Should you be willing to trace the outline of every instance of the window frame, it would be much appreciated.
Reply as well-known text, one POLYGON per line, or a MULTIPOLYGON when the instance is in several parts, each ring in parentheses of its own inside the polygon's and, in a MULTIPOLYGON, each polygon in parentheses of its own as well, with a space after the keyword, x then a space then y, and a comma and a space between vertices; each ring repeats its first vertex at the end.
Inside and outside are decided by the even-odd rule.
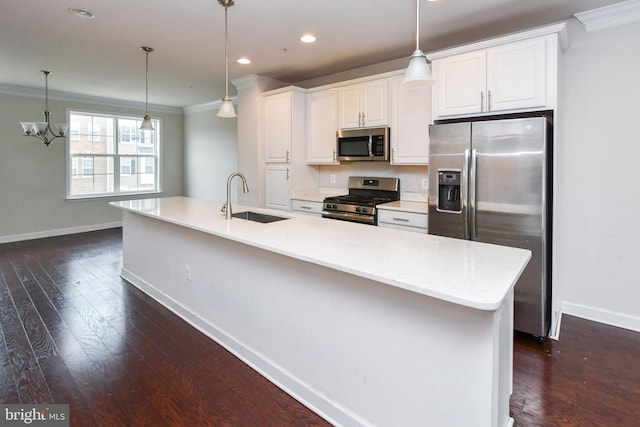
MULTIPOLYGON (((78 137, 71 138, 71 130, 66 139, 66 200, 83 200, 113 198, 123 199, 129 196, 152 195, 163 193, 161 187, 162 179, 162 151, 161 138, 162 120, 152 116, 152 121, 155 127, 153 141, 155 148, 154 153, 120 153, 120 135, 119 120, 134 120, 139 123, 143 122, 141 117, 134 116, 127 114, 109 113, 77 109, 67 109, 67 122, 71 124, 71 116, 76 115, 99 117, 113 120, 113 127, 112 132, 114 140, 113 153, 72 153, 72 143, 80 140, 80 132, 76 132, 78 137), (101 158, 106 159, 107 163, 112 162, 113 172, 112 191, 72 194, 72 187, 74 178, 93 179, 95 175, 84 175, 83 164, 83 157, 92 157, 95 169, 96 159, 101 158), (154 189, 128 190, 120 191, 120 176, 128 177, 132 175, 121 173, 120 159, 124 157, 136 157, 136 170, 146 174, 147 170, 141 171, 139 165, 144 163, 143 158, 152 159, 155 166, 154 189)), ((93 128, 87 134, 87 141, 92 143, 93 128)), ((123 142, 123 144, 137 144, 129 142, 123 142)))

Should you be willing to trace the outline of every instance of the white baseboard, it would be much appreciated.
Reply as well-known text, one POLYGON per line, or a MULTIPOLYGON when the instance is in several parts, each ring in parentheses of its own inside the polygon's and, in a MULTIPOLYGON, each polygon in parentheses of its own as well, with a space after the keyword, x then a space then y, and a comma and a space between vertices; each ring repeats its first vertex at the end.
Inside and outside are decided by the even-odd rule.
POLYGON ((230 352, 292 397, 332 424, 338 426, 371 426, 368 422, 346 408, 334 401, 330 400, 283 368, 223 330, 194 313, 182 304, 158 289, 153 285, 122 266, 121 271, 121 277, 142 291, 230 352))
POLYGON ((0 244, 14 242, 29 240, 52 237, 100 230, 121 227, 123 222, 118 221, 117 222, 105 223, 66 228, 19 234, 4 236, 0 236, 0 244))
POLYGON ((563 314, 571 315, 585 319, 638 332, 640 332, 640 317, 633 316, 617 312, 614 312, 594 307, 587 306, 566 302, 562 302, 561 310, 563 314))

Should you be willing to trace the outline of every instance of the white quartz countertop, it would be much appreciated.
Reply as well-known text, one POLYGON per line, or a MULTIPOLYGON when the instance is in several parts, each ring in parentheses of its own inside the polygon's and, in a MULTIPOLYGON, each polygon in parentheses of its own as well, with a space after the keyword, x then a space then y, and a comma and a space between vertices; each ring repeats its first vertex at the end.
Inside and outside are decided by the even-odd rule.
POLYGON ((397 211, 410 212, 422 214, 428 214, 428 204, 423 202, 407 201, 402 200, 381 204, 376 206, 377 209, 388 210, 393 210, 397 211))
POLYGON ((496 310, 515 283, 530 257, 530 252, 526 250, 416 233, 403 233, 392 229, 253 207, 233 206, 234 213, 248 210, 291 218, 287 220, 268 223, 261 223, 235 218, 226 221, 220 210, 223 202, 212 202, 182 197, 163 198, 112 202, 112 206, 196 230, 366 278, 399 288, 481 310, 496 310))
POLYGON ((347 194, 349 190, 345 189, 343 190, 334 188, 329 189, 320 188, 322 189, 315 189, 295 190, 293 193, 291 198, 294 200, 298 200, 314 202, 323 202, 326 197, 347 194))

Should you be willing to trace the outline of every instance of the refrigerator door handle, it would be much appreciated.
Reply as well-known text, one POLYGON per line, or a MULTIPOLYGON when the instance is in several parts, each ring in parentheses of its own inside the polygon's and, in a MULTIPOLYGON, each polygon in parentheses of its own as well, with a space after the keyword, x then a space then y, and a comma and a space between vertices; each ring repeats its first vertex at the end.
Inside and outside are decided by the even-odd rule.
POLYGON ((476 181, 477 177, 477 149, 471 150, 469 174, 469 218, 470 236, 471 240, 478 240, 476 222, 476 193, 477 185, 476 181))
POLYGON ((464 225, 464 231, 465 239, 469 240, 471 236, 470 234, 469 221, 468 197, 469 183, 469 176, 468 178, 470 159, 470 150, 465 148, 464 153, 464 163, 462 171, 461 184, 461 192, 462 210, 464 225))

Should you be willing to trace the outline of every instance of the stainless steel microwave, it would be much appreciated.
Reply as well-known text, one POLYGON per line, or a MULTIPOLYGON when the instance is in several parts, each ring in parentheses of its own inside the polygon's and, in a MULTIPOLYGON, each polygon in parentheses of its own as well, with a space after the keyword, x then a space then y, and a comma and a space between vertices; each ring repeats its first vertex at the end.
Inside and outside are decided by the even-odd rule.
POLYGON ((386 127, 368 128, 345 130, 341 130, 337 131, 337 159, 340 161, 389 161, 389 139, 390 129, 386 127))

